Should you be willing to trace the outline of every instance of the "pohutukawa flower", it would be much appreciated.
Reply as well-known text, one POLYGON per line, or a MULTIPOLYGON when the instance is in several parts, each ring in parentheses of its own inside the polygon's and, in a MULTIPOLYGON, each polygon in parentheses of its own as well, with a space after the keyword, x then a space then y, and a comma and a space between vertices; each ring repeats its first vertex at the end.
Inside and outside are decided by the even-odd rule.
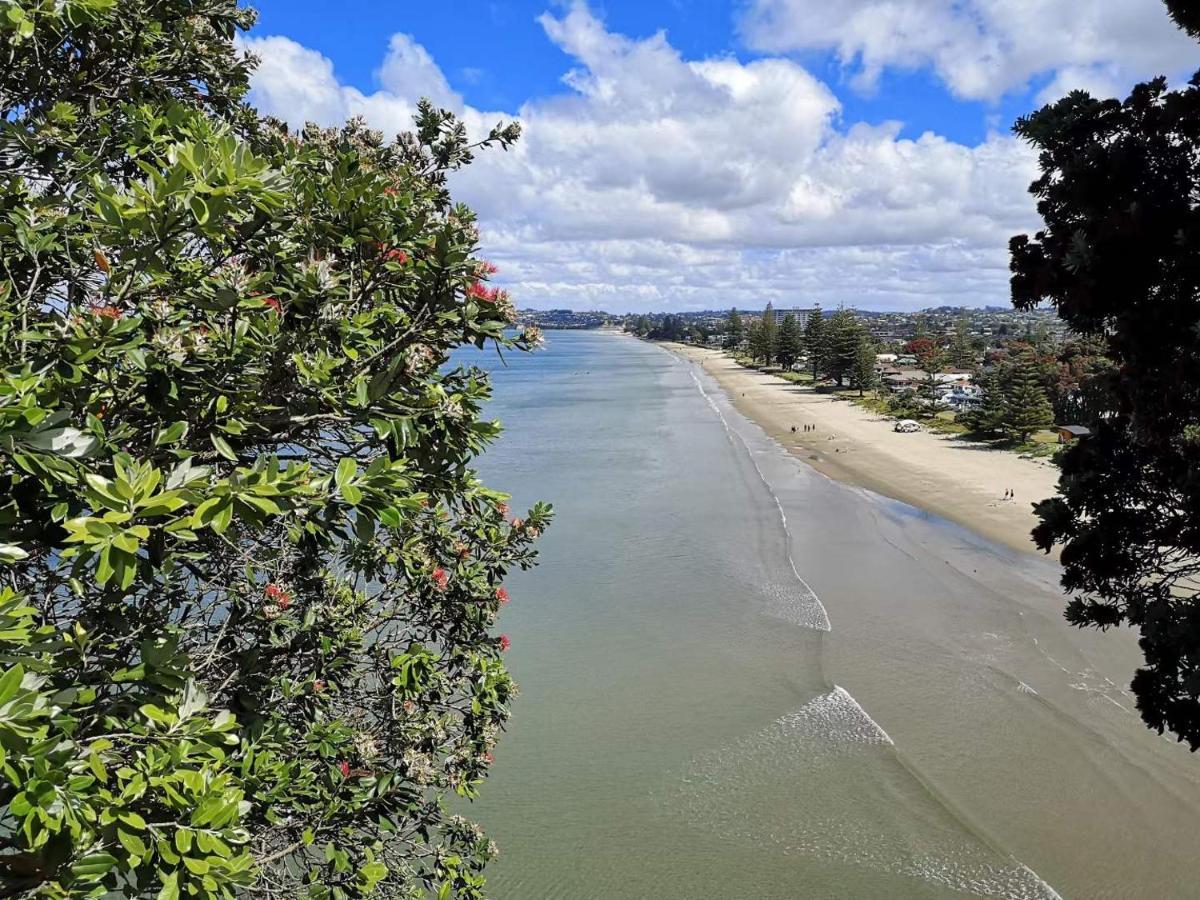
POLYGON ((270 621, 278 618, 281 613, 281 610, 279 606, 273 603, 263 604, 261 611, 264 618, 270 621))
POLYGON ((350 775, 350 767, 348 762, 344 760, 339 762, 338 767, 341 773, 344 778, 348 778, 350 775))
POLYGON ((277 313, 281 313, 281 303, 276 297, 266 297, 261 299, 265 305, 277 313))
POLYGON ((321 680, 314 680, 312 687, 314 693, 321 693, 325 690, 326 686, 325 682, 321 680))
POLYGON ((390 249, 385 255, 385 257, 388 261, 403 265, 408 261, 408 255, 405 251, 397 249, 390 249))
POLYGON ((439 591, 446 591, 450 577, 448 572, 443 567, 438 567, 433 571, 432 576, 436 586, 439 591))
POLYGON ((496 302, 500 295, 499 289, 490 289, 480 282, 476 281, 469 286, 466 293, 468 298, 491 304, 496 302))
POLYGON ((100 306, 93 306, 88 309, 94 315, 104 318, 115 320, 123 317, 123 312, 118 307, 106 305, 100 306))
POLYGON ((502 605, 509 603, 510 597, 508 591, 503 587, 498 587, 495 593, 497 598, 502 605))
POLYGON ((290 606, 291 600, 290 592, 280 585, 276 583, 269 583, 264 590, 266 597, 271 601, 285 609, 290 606))
POLYGON ((481 261, 478 269, 480 277, 496 274, 499 270, 495 264, 489 261, 481 261))
POLYGON ((499 514, 504 517, 507 517, 510 511, 509 505, 505 503, 501 503, 497 505, 496 509, 499 514))
POLYGON ((511 640, 506 634, 502 634, 499 639, 501 651, 506 651, 510 648, 511 644, 511 640))
POLYGON ((514 518, 511 523, 513 530, 521 530, 524 525, 523 519, 519 518, 514 518))

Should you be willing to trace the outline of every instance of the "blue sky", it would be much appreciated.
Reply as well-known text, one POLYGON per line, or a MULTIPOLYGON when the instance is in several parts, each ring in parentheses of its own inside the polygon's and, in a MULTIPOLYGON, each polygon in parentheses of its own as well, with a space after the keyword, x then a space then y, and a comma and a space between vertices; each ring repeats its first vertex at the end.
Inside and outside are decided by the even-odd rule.
POLYGON ((1036 169, 1032 154, 1009 132, 1015 118, 1077 86, 1111 96, 1159 72, 1178 80, 1200 65, 1197 45, 1172 27, 1156 0, 794 0, 445 0, 438 2, 260 0, 261 17, 247 44, 264 61, 253 83, 252 101, 298 126, 310 119, 329 125, 358 113, 389 133, 405 128, 418 95, 431 95, 479 132, 502 116, 519 118, 526 136, 512 155, 486 155, 453 186, 481 214, 483 251, 495 257, 519 304, 624 310, 704 308, 818 302, 880 309, 1006 303, 1008 236, 1038 226, 1027 187, 1036 169))
MULTIPOLYGON (((516 111, 525 100, 563 91, 562 77, 573 61, 547 39, 537 17, 561 5, 548 0, 445 0, 439 3, 403 4, 381 0, 353 0, 346 5, 349 15, 330 16, 328 3, 315 0, 259 0, 260 22, 254 33, 285 34, 330 58, 340 78, 368 93, 378 87, 376 72, 392 33, 408 32, 439 62, 451 86, 476 108, 516 111)), ((808 51, 800 58, 839 94, 847 121, 901 121, 910 137, 930 128, 956 141, 980 142, 990 130, 1009 128, 1016 118, 1038 105, 1034 98, 1048 79, 1040 78, 995 100, 979 101, 957 99, 927 70, 888 72, 876 91, 860 92, 848 87, 845 68, 830 51, 808 51)), ((612 30, 634 38, 644 38, 665 30, 670 43, 690 59, 731 55, 744 61, 768 56, 745 45, 736 32, 737 10, 743 5, 725 0, 611 0, 593 6, 612 30)))

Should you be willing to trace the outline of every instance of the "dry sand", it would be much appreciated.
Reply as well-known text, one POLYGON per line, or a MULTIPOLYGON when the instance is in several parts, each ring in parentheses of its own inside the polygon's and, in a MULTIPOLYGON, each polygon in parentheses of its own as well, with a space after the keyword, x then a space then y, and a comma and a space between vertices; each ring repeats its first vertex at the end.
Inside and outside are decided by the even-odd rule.
POLYGON ((723 388, 738 408, 791 452, 830 477, 867 488, 944 517, 997 542, 1019 550, 1040 553, 1029 536, 1037 521, 1031 504, 1056 494, 1058 471, 1052 464, 950 436, 923 431, 907 434, 893 432, 894 421, 855 405, 764 373, 742 367, 720 351, 666 343, 669 350, 702 366, 723 388), (1015 491, 1015 500, 1003 499, 1007 489, 1015 491), (814 431, 804 432, 803 425, 816 426, 814 431))

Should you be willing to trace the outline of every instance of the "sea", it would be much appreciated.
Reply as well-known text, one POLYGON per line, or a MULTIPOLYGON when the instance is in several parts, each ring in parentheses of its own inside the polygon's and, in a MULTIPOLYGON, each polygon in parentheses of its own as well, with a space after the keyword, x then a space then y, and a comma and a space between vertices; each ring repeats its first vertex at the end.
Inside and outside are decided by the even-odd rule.
POLYGON ((488 868, 488 894, 496 900, 640 900, 996 897, 1014 900, 1200 898, 1200 758, 1142 725, 1127 687, 1139 658, 1134 634, 1077 630, 1065 624, 1056 564, 1001 547, 923 511, 820 475, 737 412, 717 384, 692 364, 654 345, 610 332, 549 332, 547 346, 535 354, 460 353, 455 359, 490 371, 495 392, 486 414, 504 422, 504 436, 477 461, 488 485, 512 493, 514 511, 545 499, 557 509, 536 569, 512 576, 500 627, 513 640, 507 663, 522 688, 481 797, 468 811, 498 844, 502 855, 488 868))

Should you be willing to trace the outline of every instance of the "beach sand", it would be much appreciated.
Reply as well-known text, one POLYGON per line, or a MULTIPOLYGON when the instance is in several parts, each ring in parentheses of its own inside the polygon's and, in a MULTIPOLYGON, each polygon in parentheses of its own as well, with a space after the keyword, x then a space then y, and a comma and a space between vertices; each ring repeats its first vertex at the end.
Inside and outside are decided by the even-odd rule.
POLYGON ((1048 461, 1031 459, 952 436, 925 432, 902 434, 893 432, 894 420, 771 375, 743 367, 720 351, 677 344, 660 344, 672 352, 699 365, 720 384, 738 408, 786 448, 829 477, 866 488, 937 514, 1003 545, 1026 552, 1041 553, 1032 542, 1029 532, 1038 522, 1031 505, 1055 494, 1059 470, 1048 461), (1015 500, 1004 500, 1006 490, 1015 491, 1015 500))

